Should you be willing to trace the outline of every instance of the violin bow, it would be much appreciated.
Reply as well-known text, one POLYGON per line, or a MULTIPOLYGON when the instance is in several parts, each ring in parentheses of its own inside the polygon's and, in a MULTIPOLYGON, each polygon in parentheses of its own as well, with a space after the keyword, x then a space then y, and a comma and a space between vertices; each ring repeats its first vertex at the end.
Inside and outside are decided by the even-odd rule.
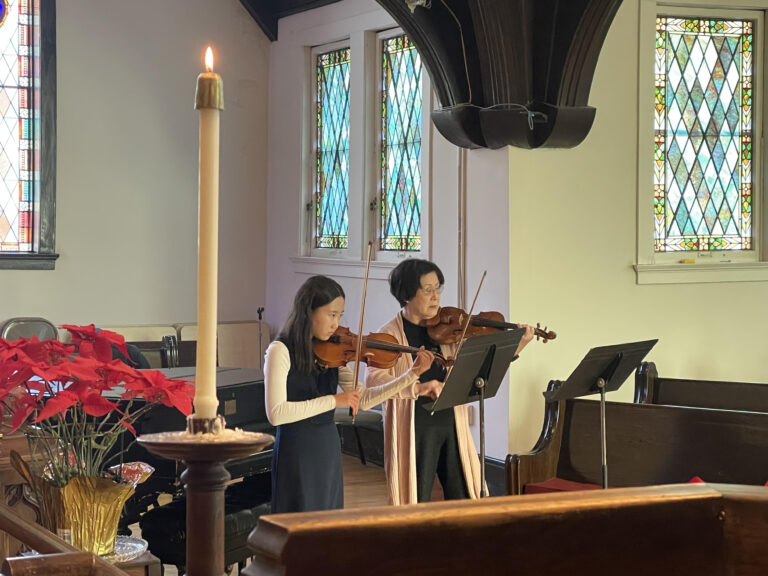
MULTIPOLYGON (((372 242, 369 240, 367 247, 366 264, 364 278, 360 317, 359 322, 357 346, 355 361, 355 366, 353 374, 354 390, 357 390, 358 378, 358 374, 362 347, 364 314, 365 308, 367 289, 371 259, 372 246, 372 242)), ((352 418, 353 425, 355 421, 355 415, 350 407, 350 415, 352 418)))
MULTIPOLYGON (((458 346, 454 355, 454 361, 458 356, 464 342, 466 332, 471 322, 473 311, 481 288, 488 271, 484 271, 474 297, 470 308, 460 337, 458 346)), ((446 376, 446 380, 452 369, 455 364, 451 364, 448 369, 446 376)))

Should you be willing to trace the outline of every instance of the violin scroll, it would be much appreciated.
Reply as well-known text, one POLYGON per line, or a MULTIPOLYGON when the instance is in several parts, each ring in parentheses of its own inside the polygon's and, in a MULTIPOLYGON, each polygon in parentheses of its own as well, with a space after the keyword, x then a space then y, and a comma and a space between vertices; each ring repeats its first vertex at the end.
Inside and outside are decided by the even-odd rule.
POLYGON ((534 330, 534 334, 537 340, 541 340, 546 344, 550 340, 556 339, 557 335, 554 331, 548 331, 547 327, 541 328, 538 322, 534 330))

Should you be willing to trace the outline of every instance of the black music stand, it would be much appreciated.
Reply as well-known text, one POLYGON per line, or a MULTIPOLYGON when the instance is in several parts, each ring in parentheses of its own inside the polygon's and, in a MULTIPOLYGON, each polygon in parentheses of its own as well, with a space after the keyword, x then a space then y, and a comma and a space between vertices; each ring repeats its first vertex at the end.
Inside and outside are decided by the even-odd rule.
POLYGON ((659 340, 658 339, 600 347, 591 349, 565 382, 557 382, 554 389, 543 393, 547 401, 557 401, 589 395, 600 392, 601 445, 602 471, 602 487, 607 489, 607 458, 605 412, 605 392, 618 390, 630 374, 639 366, 643 359, 659 340))
POLYGON ((481 480, 481 497, 488 497, 485 482, 485 427, 484 404, 485 399, 495 396, 511 362, 517 358, 516 353, 520 340, 525 332, 523 328, 475 337, 465 340, 446 380, 442 392, 435 402, 423 404, 423 408, 433 413, 437 411, 479 400, 481 480))

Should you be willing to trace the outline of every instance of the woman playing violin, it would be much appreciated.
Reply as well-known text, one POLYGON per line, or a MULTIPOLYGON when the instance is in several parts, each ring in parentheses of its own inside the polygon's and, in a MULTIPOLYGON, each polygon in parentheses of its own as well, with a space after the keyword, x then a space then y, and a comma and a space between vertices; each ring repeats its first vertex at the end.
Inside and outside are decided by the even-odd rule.
MULTIPOLYGON (((429 501, 435 476, 439 479, 446 499, 479 498, 481 490, 480 481, 480 464, 468 423, 467 408, 463 405, 431 414, 419 406, 430 400, 416 396, 406 387, 387 401, 384 421, 385 451, 385 464, 390 502, 394 504, 407 504, 429 501)), ((389 275, 390 291, 402 307, 401 311, 378 331, 393 335, 399 343, 443 353, 445 358, 454 356, 457 344, 438 345, 428 334, 427 322, 436 317, 440 309, 440 297, 444 284, 444 277, 438 266, 428 260, 408 259, 401 262, 389 275)), ((413 361, 410 355, 402 355, 393 369, 386 370, 369 367, 366 380, 367 386, 377 386, 409 372, 413 361)), ((447 374, 444 365, 435 363, 419 377, 422 382, 441 388, 447 374)), ((518 325, 526 330, 516 353, 533 339, 534 328, 524 325, 518 325)))
POLYGON ((277 429, 272 461, 272 513, 343 508, 343 487, 340 442, 334 422, 334 408, 349 407, 355 412, 373 406, 406 389, 413 395, 438 395, 435 387, 419 382, 419 376, 432 364, 433 354, 420 349, 413 364, 396 378, 383 379, 378 386, 357 390, 352 372, 346 365, 339 368, 324 368, 315 361, 312 340, 328 340, 338 327, 344 308, 344 292, 338 283, 328 277, 316 276, 308 279, 297 292, 291 313, 278 339, 271 343, 266 352, 265 373, 265 400, 268 419, 277 429))

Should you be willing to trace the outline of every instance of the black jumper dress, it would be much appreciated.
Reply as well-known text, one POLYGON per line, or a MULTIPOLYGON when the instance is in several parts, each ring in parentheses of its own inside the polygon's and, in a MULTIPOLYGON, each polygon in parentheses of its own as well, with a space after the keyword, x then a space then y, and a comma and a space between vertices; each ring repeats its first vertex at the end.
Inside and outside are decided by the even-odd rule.
MULTIPOLYGON (((278 426, 272 459, 272 513, 278 513, 337 509, 343 508, 343 483, 340 439, 334 421, 334 409, 309 418, 278 426)), ((287 401, 294 402, 309 400, 317 397, 336 393, 338 384, 338 368, 327 369, 311 374, 300 373, 294 369, 295 363, 291 352, 291 367, 287 379, 287 401)))

